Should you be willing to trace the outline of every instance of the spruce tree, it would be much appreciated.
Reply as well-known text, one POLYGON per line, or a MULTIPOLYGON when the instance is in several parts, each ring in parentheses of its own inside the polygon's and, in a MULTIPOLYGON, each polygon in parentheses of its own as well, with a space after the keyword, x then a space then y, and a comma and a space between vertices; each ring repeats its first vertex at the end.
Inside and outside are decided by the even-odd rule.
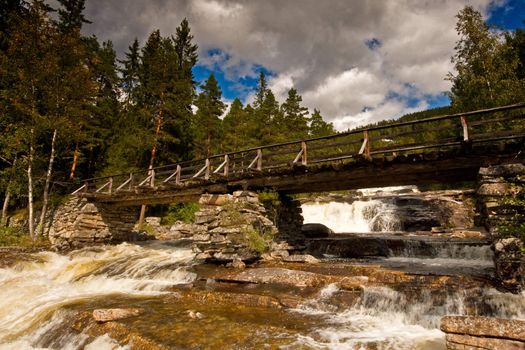
POLYGON ((310 121, 309 132, 309 136, 312 138, 321 137, 330 135, 335 134, 335 130, 332 123, 325 122, 318 109, 314 109, 314 111, 311 116, 310 121))
POLYGON ((219 152, 220 138, 220 127, 221 123, 219 118, 223 113, 225 106, 221 99, 222 95, 219 84, 212 73, 202 86, 202 91, 199 95, 195 103, 198 109, 195 118, 194 128, 195 136, 196 154, 197 158, 204 158, 219 152))
POLYGON ((282 117, 277 123, 278 128, 289 140, 294 139, 303 139, 308 137, 308 108, 301 106, 302 98, 293 87, 288 92, 287 100, 281 106, 282 117))

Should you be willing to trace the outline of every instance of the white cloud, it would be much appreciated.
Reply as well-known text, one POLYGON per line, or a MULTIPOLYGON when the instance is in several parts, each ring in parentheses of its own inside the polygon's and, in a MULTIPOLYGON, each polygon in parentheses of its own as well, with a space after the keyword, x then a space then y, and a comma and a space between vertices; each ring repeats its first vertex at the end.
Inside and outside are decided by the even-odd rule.
MULTIPOLYGON (((183 17, 188 18, 201 52, 201 63, 210 67, 219 66, 225 73, 226 78, 235 81, 243 77, 253 77, 257 75, 254 64, 261 65, 276 73, 268 82, 277 97, 283 100, 289 87, 295 86, 309 108, 320 108, 324 116, 333 121, 340 128, 393 117, 410 110, 408 100, 421 99, 425 96, 435 96, 450 88, 449 82, 444 80, 447 73, 453 70, 450 60, 457 37, 455 30, 456 15, 463 6, 470 4, 486 14, 492 0, 406 0, 388 1, 366 0, 357 1, 279 0, 252 1, 244 0, 180 0, 126 1, 87 1, 87 15, 94 23, 85 29, 95 33, 102 39, 112 39, 120 52, 126 49, 136 35, 142 41, 154 29, 159 28, 163 35, 173 34, 183 17), (203 55, 208 49, 219 48, 223 53, 210 57, 203 55), (367 47, 366 41, 376 38, 378 45, 372 50, 367 47)), ((416 108, 425 108, 426 104, 420 103, 416 108)))

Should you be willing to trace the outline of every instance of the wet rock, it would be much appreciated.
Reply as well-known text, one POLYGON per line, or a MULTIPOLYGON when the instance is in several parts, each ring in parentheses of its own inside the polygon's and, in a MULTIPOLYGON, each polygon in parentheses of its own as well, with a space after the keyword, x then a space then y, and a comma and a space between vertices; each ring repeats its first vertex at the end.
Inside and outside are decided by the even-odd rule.
POLYGON ((334 233, 331 229, 326 226, 322 224, 316 223, 307 223, 309 224, 304 224, 301 229, 302 234, 306 237, 309 238, 317 238, 328 237, 332 235, 334 233))
POLYGON ((237 258, 230 263, 226 266, 231 267, 237 269, 243 269, 247 266, 246 265, 241 259, 237 258))
POLYGON ((190 318, 195 319, 199 319, 203 318, 203 314, 199 312, 192 310, 187 310, 186 312, 190 318))
POLYGON ((306 263, 315 264, 319 263, 319 260, 311 255, 307 254, 303 255, 297 255, 291 255, 283 257, 282 260, 285 262, 293 262, 306 263))
POLYGON ((505 182, 501 182, 497 183, 485 183, 480 186, 477 191, 478 196, 493 196, 510 195, 514 193, 514 190, 510 184, 505 182))
POLYGON ((118 320, 135 316, 142 314, 145 310, 138 308, 131 308, 127 309, 119 308, 114 308, 112 309, 98 309, 94 310, 92 314, 95 321, 100 322, 106 322, 118 320))
POLYGON ((236 275, 224 276, 223 279, 234 282, 254 283, 271 284, 281 284, 292 285, 298 287, 308 287, 324 285, 333 280, 325 276, 310 272, 280 268, 255 268, 253 269, 248 269, 236 275))
POLYGON ((522 289, 525 285, 525 264, 524 243, 518 238, 508 238, 504 239, 495 240, 494 246, 496 271, 497 276, 503 286, 508 289, 516 292, 522 289))
POLYGON ((512 320, 489 317, 469 316, 447 316, 442 318, 441 323, 441 330, 446 333, 447 349, 465 349, 469 350, 480 349, 496 349, 500 350, 521 349, 525 349, 525 320, 512 320))

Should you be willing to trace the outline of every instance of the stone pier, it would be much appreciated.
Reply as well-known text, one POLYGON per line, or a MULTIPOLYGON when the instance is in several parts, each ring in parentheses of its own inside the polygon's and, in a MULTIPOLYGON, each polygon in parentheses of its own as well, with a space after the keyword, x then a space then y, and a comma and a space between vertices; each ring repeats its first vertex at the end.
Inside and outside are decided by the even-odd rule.
POLYGON ((133 229, 138 219, 139 212, 138 207, 123 207, 106 204, 90 202, 86 199, 73 196, 64 204, 58 207, 55 213, 49 233, 49 239, 54 246, 62 249, 75 248, 88 245, 111 243, 118 243, 134 239, 133 229))

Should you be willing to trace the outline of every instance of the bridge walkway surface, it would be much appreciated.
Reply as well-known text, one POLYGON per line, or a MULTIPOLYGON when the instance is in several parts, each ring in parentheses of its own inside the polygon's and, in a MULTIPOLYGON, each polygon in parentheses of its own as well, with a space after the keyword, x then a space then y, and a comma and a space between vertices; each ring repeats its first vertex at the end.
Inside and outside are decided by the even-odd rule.
POLYGON ((512 105, 463 113, 363 128, 328 136, 269 145, 216 155, 210 157, 142 170, 137 172, 87 179, 73 194, 97 202, 128 206, 193 201, 204 193, 230 193, 238 189, 261 190, 270 189, 290 194, 413 184, 442 183, 475 180, 480 167, 524 160, 525 121, 525 103, 512 105))

